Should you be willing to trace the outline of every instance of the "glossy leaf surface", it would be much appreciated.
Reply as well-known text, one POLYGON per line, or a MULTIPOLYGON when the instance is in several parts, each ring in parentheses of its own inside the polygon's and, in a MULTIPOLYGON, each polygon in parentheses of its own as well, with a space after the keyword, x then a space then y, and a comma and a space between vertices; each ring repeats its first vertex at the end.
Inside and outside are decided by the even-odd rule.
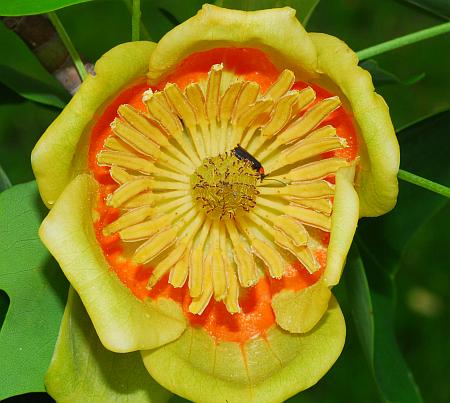
POLYGON ((0 192, 1 192, 11 187, 11 183, 10 180, 5 172, 1 166, 0 167, 0 192))
POLYGON ((364 61, 360 63, 360 66, 365 69, 371 74, 373 82, 375 87, 378 87, 391 84, 395 84, 412 85, 420 81, 425 77, 425 73, 418 74, 413 76, 406 79, 401 79, 394 74, 387 70, 386 70, 379 65, 378 62, 372 59, 364 61))
POLYGON ((18 36, 0 23, 0 41, 2 45, 2 49, 0 61, 0 82, 9 87, 23 97, 30 100, 58 108, 64 107, 69 98, 68 94, 57 80, 49 73, 44 68, 32 52, 18 36))
POLYGON ((405 2, 429 12, 445 19, 450 19, 450 2, 447 0, 402 0, 405 2))
MULTIPOLYGON (((408 402, 422 402, 421 397, 399 349, 396 340, 394 328, 395 309, 396 305, 395 278, 404 249, 413 235, 440 209, 448 202, 445 198, 406 183, 401 183, 398 204, 392 212, 375 220, 366 220, 361 223, 357 240, 359 252, 355 246, 349 258, 346 278, 349 297, 354 308, 352 312, 364 352, 367 357, 377 385, 384 401, 408 402)), ((450 173, 447 167, 448 162, 445 144, 450 144, 447 134, 447 128, 450 123, 450 112, 444 112, 402 130, 398 135, 403 152, 403 168, 448 185, 450 181, 450 173)))
POLYGON ((0 7, 0 15, 7 16, 17 16, 39 14, 45 13, 56 10, 76 4, 87 2, 93 0, 41 0, 37 1, 33 0, 27 0, 15 1, 7 0, 1 2, 0 7))
POLYGON ((2 385, 0 389, 0 400, 10 396, 33 391, 44 391, 43 377, 51 358, 66 298, 67 283, 58 266, 40 241, 37 232, 45 210, 40 200, 35 182, 16 186, 0 194, 0 253, 2 257, 0 261, 0 288, 6 292, 10 300, 10 305, 0 332, 0 362, 8 364, 0 366, 0 377, 2 385))

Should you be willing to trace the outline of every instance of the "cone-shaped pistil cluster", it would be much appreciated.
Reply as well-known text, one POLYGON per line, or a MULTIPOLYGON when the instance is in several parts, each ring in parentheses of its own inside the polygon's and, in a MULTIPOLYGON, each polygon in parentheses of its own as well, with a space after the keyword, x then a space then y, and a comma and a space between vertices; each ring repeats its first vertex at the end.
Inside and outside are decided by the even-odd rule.
POLYGON ((264 94, 257 83, 243 80, 231 73, 224 71, 222 65, 212 65, 207 81, 190 84, 183 90, 171 82, 160 92, 145 91, 143 98, 147 111, 143 114, 127 104, 118 108, 119 117, 111 123, 112 132, 97 157, 98 165, 110 167, 110 175, 120 186, 106 198, 107 205, 120 209, 120 217, 103 229, 105 235, 118 233, 121 240, 128 243, 134 261, 152 269, 148 287, 153 287, 166 273, 173 287, 182 287, 187 281, 192 301, 189 308, 192 313, 201 314, 212 298, 224 302, 230 313, 240 312, 239 289, 253 286, 265 272, 274 278, 281 278, 293 261, 298 260, 312 273, 320 267, 314 256, 314 243, 310 234, 316 228, 330 232, 334 185, 325 179, 349 162, 339 157, 323 158, 324 153, 346 147, 345 140, 338 136, 333 126, 320 124, 341 104, 338 97, 328 98, 314 104, 315 94, 314 89, 292 90, 295 75, 286 69, 264 94), (261 164, 267 176, 260 175, 252 163, 233 151, 238 144, 261 164))

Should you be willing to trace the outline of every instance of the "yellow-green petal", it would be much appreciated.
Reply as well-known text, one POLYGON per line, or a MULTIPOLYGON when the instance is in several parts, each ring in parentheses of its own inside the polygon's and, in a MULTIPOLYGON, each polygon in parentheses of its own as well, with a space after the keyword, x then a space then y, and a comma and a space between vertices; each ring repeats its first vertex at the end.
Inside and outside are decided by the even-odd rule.
POLYGON ((325 283, 329 286, 334 286, 339 282, 345 263, 347 254, 351 246, 358 222, 359 214, 359 198, 354 186, 355 168, 354 166, 338 169, 336 176, 336 188, 333 205, 333 210, 331 224, 330 240, 327 251, 327 263, 324 275, 325 283))
POLYGON ((320 280, 314 284, 301 290, 296 291, 292 290, 283 290, 276 294, 272 298, 272 306, 275 316, 277 324, 283 329, 293 333, 306 333, 313 329, 325 312, 326 312, 331 294, 329 287, 325 284, 323 280, 320 280))
POLYGON ((144 78, 147 70, 149 58, 156 44, 150 42, 133 42, 119 45, 109 51, 100 58, 95 65, 95 76, 89 75, 69 103, 58 117, 49 127, 37 143, 32 153, 32 165, 42 199, 48 208, 52 206, 68 183, 78 174, 87 170, 87 153, 89 142, 88 133, 94 119, 101 114, 102 110, 111 98, 115 97, 124 87, 140 77, 144 78))
POLYGON ((142 352, 144 363, 152 377, 164 387, 190 400, 205 403, 259 403, 280 402, 301 391, 314 385, 329 369, 337 359, 343 347, 345 336, 345 323, 338 304, 333 298, 326 313, 312 331, 304 334, 294 334, 286 332, 277 326, 273 326, 268 332, 265 340, 260 337, 250 340, 242 347, 237 343, 217 343, 201 328, 190 328, 177 340, 158 349, 142 352))
POLYGON ((285 68, 291 69, 297 77, 314 76, 316 69, 316 53, 313 45, 308 35, 295 16, 295 10, 289 7, 251 12, 226 9, 206 4, 196 15, 173 29, 161 39, 151 57, 149 68, 149 78, 154 84, 170 72, 186 57, 193 53, 221 47, 240 47, 257 48, 267 53, 273 63, 281 70, 285 68))
POLYGON ((349 107, 356 121, 362 141, 360 145, 360 165, 357 174, 356 187, 360 201, 360 216, 377 216, 385 213, 392 209, 396 202, 398 190, 397 176, 400 156, 399 147, 389 114, 389 110, 383 98, 375 92, 370 74, 358 66, 358 59, 355 53, 343 42, 335 37, 320 33, 311 33, 310 37, 316 48, 318 56, 318 69, 324 73, 317 82, 327 87, 336 94, 344 96, 345 104, 349 107))
POLYGON ((114 352, 128 352, 143 349, 154 348, 178 338, 185 329, 186 321, 180 305, 171 300, 162 298, 155 301, 149 299, 144 302, 138 300, 110 269, 96 240, 93 225, 93 207, 96 202, 97 185, 90 175, 84 174, 76 177, 67 187, 41 225, 40 236, 43 242, 58 262, 69 281, 79 295, 87 311, 104 346, 114 352))
POLYGON ((45 377, 45 384, 47 392, 59 403, 109 402, 158 403, 167 403, 173 394, 163 388, 150 377, 143 364, 139 353, 135 352, 120 354, 114 353, 104 348, 99 339, 78 295, 70 288, 69 295, 54 353, 48 370, 45 377))

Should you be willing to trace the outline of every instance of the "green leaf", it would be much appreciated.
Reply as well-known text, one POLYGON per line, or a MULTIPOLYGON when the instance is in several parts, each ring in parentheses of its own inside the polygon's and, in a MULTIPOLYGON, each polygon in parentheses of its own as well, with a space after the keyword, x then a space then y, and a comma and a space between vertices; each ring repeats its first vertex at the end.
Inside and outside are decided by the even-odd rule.
POLYGON ((376 87, 392 84, 412 85, 420 81, 425 77, 425 73, 418 74, 407 79, 402 80, 392 73, 380 67, 377 61, 371 59, 360 62, 360 66, 366 70, 371 74, 373 82, 376 87))
POLYGON ((71 287, 53 359, 45 378, 46 386, 49 394, 58 402, 108 401, 123 402, 161 403, 169 400, 171 393, 164 389, 151 378, 144 366, 139 352, 121 354, 112 352, 104 348, 100 341, 87 313, 79 297, 71 287))
POLYGON ((11 183, 8 177, 1 166, 0 167, 0 193, 5 190, 11 187, 11 183))
POLYGON ((34 102, 22 98, 4 85, 0 84, 0 160, 2 166, 12 183, 16 184, 30 181, 34 178, 32 170, 29 156, 36 142, 45 130, 55 118, 58 115, 56 110, 34 102))
POLYGON ((450 273, 449 269, 450 255, 450 231, 450 203, 440 210, 425 224, 419 230, 409 242, 403 253, 401 264, 398 276, 398 308, 396 314, 396 327, 399 340, 403 340, 403 347, 407 355, 408 364, 416 376, 416 380, 426 402, 450 402, 450 389, 448 385, 448 368, 450 353, 448 317, 450 302, 450 273))
POLYGON ((69 99, 69 95, 55 78, 45 70, 36 57, 17 35, 0 23, 0 41, 2 45, 0 57, 0 82, 9 87, 23 97, 30 100, 59 108, 63 108, 69 99))
POLYGON ((403 1, 433 14, 442 18, 446 19, 450 19, 450 2, 447 0, 401 0, 403 1))
POLYGON ((420 393, 398 347, 394 331, 395 296, 393 279, 389 277, 377 259, 371 253, 367 246, 360 239, 358 243, 361 247, 361 255, 356 245, 352 245, 352 250, 347 263, 345 280, 349 300, 352 307, 352 315, 363 350, 368 360, 383 402, 411 403, 422 402, 420 393), (367 281, 365 270, 370 271, 377 281, 367 281))
POLYGON ((44 391, 43 378, 50 361, 56 339, 66 297, 67 283, 58 266, 41 243, 37 232, 45 210, 40 200, 36 184, 31 182, 26 184, 15 186, 0 194, 0 277, 0 288, 6 292, 10 299, 10 305, 0 333, 0 375, 0 400, 14 395, 37 391, 44 391))
MULTIPOLYGON (((355 308, 352 312, 364 351, 369 360, 378 387, 384 400, 409 403, 422 401, 420 395, 409 371, 402 357, 395 339, 394 328, 395 296, 395 277, 404 250, 413 235, 440 209, 446 204, 448 199, 401 181, 397 206, 393 211, 382 217, 360 221, 358 232, 358 244, 361 256, 354 249, 350 255, 347 268, 348 294, 355 308), (369 278, 370 292, 369 294, 364 277, 364 267, 369 278), (369 313, 372 304, 373 318, 369 313)), ((448 129, 450 122, 450 111, 438 114, 404 129, 398 135, 402 153, 402 167, 443 184, 450 184, 450 172, 448 168, 448 151, 450 144, 448 129)))
POLYGON ((195 15, 201 8, 205 1, 203 0, 192 0, 188 1, 182 0, 155 0, 151 2, 157 9, 164 10, 169 13, 170 13, 173 23, 180 23, 195 15))
MULTIPOLYGON (((131 6, 129 10, 125 4, 131 5, 130 0, 116 1, 93 1, 76 5, 63 9, 58 12, 58 16, 63 24, 75 47, 80 53, 83 59, 93 63, 99 59, 102 55, 115 46, 130 41, 131 25, 131 6), (104 34, 108 31, 108 35, 104 34)), ((151 39, 142 34, 142 39, 145 40, 151 39)))
POLYGON ((204 0, 192 0, 188 1, 182 0, 155 0, 150 2, 146 1, 141 3, 143 25, 147 28, 150 40, 159 41, 162 36, 177 25, 183 22, 197 13, 205 2, 204 0))
MULTIPOLYGON (((390 275, 394 275, 398 268, 399 259, 406 244, 418 229, 440 209, 448 202, 446 198, 408 183, 401 181, 399 185, 399 195, 396 208, 391 212, 379 218, 360 221, 359 228, 363 238, 367 240, 373 253, 379 257, 381 264, 390 275)), ((450 147, 450 138, 447 133, 450 126, 450 111, 446 111, 408 127, 398 133, 401 152, 401 168, 446 186, 450 186, 450 171, 448 167, 448 151, 450 147)))
POLYGON ((373 309, 368 282, 366 277, 363 263, 360 256, 359 251, 355 243, 353 243, 347 258, 344 281, 351 309, 351 313, 354 320, 355 327, 365 355, 369 363, 373 363, 374 351, 374 328, 373 309))
POLYGON ((297 11, 296 18, 305 26, 306 26, 315 8, 319 2, 319 0, 216 0, 214 4, 221 7, 244 10, 248 11, 282 7, 288 6, 293 8, 297 11))
POLYGON ((76 4, 83 3, 94 0, 38 0, 40 1, 32 0, 22 0, 18 1, 10 0, 3 0, 0 4, 0 15, 5 16, 21 16, 28 15, 41 14, 67 7, 76 4))

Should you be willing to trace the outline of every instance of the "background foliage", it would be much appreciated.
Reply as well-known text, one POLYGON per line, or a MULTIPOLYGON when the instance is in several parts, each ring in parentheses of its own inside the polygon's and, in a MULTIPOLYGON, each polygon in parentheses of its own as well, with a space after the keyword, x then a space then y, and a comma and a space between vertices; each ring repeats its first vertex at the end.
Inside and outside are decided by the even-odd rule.
MULTIPOLYGON (((329 373, 313 388, 289 400, 293 402, 378 402, 450 402, 450 389, 447 378, 450 371, 450 330, 448 323, 450 300, 450 233, 450 204, 447 199, 407 183, 401 183, 398 207, 383 218, 362 220, 348 261, 343 280, 335 290, 346 317, 348 335, 343 354, 329 373)), ((0 386, 0 399, 15 394, 44 391, 41 377, 50 359, 58 319, 62 314, 67 286, 54 261, 49 257, 35 234, 44 211, 33 183, 13 187, 0 195, 0 243, 2 249, 0 270, 0 322, 0 361, 15 369, 19 383, 0 386), (24 348, 37 349, 41 354, 35 354, 35 364, 26 363, 31 353, 19 354, 24 348), (23 311, 23 321, 16 316, 23 311), (33 336, 37 344, 29 343, 33 336), (45 318, 48 311, 54 316, 45 318)), ((449 34, 383 54, 364 64, 371 70, 379 92, 386 98, 397 131, 402 151, 402 168, 449 186, 450 174, 448 155, 450 148, 450 91, 448 46, 449 34)), ((33 180, 29 157, 32 147, 70 96, 35 56, 46 58, 38 48, 32 52, 23 40, 0 22, 0 190, 33 180)), ((446 0, 290 0, 286 1, 218 0, 215 4, 236 8, 249 9, 288 5, 297 8, 299 18, 308 22, 308 30, 328 33, 341 38, 356 50, 444 22, 450 17, 450 3, 446 0)), ((131 38, 131 1, 125 0, 83 1, 70 0, 4 1, 0 5, 0 15, 6 16, 42 13, 58 10, 57 14, 84 61, 94 63, 106 50, 131 38)), ((176 24, 192 16, 204 2, 197 0, 142 0, 141 38, 156 41, 176 24)), ((45 394, 8 398, 12 401, 50 401, 45 394)), ((53 54, 53 59, 67 57, 53 54)), ((173 402, 182 400, 173 396, 173 402)))

